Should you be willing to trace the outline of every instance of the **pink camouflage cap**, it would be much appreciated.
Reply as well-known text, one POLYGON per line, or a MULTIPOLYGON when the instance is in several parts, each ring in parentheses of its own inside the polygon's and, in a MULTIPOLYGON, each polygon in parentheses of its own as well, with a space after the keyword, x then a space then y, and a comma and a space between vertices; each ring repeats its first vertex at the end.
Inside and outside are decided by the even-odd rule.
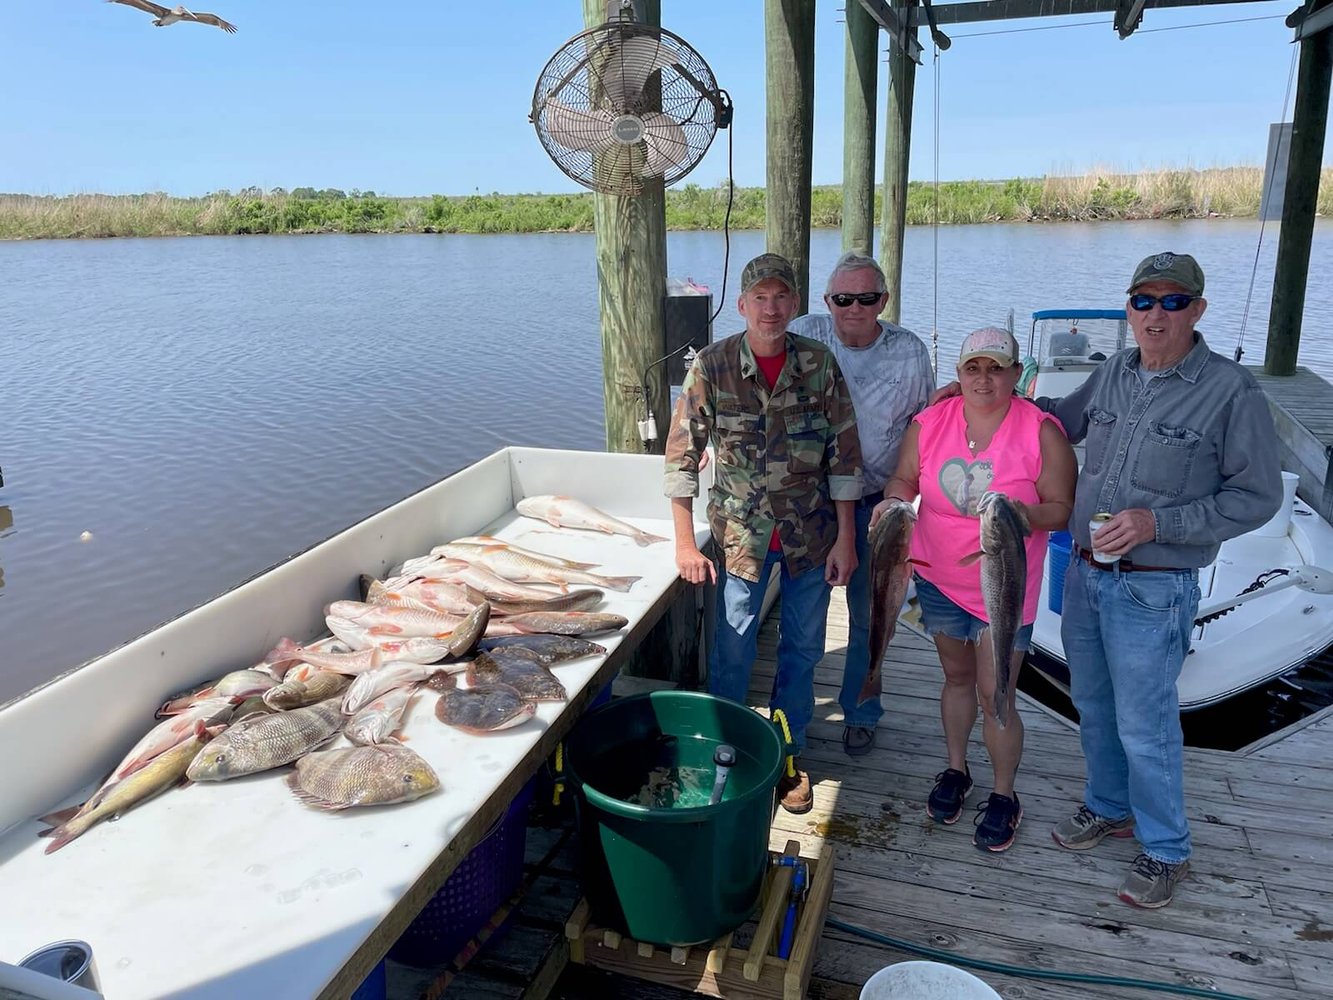
POLYGON ((1017 363, 1019 358, 1019 348, 1014 338, 1007 330, 996 327, 984 327, 974 331, 965 338, 961 347, 958 362, 960 366, 973 358, 987 357, 1006 367, 1017 363))

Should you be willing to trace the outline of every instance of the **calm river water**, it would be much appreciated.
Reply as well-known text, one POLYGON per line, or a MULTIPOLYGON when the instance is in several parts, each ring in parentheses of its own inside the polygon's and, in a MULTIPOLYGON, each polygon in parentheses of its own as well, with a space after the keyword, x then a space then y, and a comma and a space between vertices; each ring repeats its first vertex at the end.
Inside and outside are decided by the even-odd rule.
MULTIPOLYGON (((0 659, 0 704, 174 617, 495 449, 515 444, 600 450, 604 442, 593 236, 588 235, 247 237, 0 243, 0 659)), ((1203 327, 1214 347, 1230 354, 1237 342, 1259 236, 1257 222, 1213 221, 1080 225, 991 225, 939 229, 937 273, 933 231, 916 227, 908 232, 902 321, 929 342, 938 302, 939 355, 947 372, 963 334, 1016 312, 1020 341, 1026 343, 1026 314, 1043 307, 1118 307, 1128 275, 1141 256, 1164 249, 1194 252, 1207 271, 1210 306, 1203 327)), ((724 240, 718 233, 672 233, 668 238, 670 274, 721 288, 724 240)), ((1333 284, 1310 281, 1300 362, 1333 379, 1333 284)), ((1272 225, 1266 231, 1245 340, 1248 362, 1261 362, 1277 237, 1272 225)), ((735 282, 745 261, 763 249, 762 232, 732 235, 727 300, 714 332, 736 332, 735 282)), ((812 239, 812 277, 818 289, 840 250, 838 232, 820 231, 812 239)), ((1333 274, 1333 224, 1319 223, 1310 274, 1333 274)))

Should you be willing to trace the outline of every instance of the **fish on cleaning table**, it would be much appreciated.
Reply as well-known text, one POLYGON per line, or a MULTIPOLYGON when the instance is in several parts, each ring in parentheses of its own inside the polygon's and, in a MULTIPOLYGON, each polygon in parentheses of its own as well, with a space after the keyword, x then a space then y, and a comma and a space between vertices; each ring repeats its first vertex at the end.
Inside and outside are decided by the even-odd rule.
POLYGON ((487 636, 512 635, 520 633, 546 633, 577 636, 621 629, 628 623, 628 619, 621 615, 603 612, 571 612, 535 612, 505 617, 492 625, 487 636))
POLYGON ((536 702, 554 701, 558 702, 568 700, 565 687, 546 666, 532 652, 519 648, 508 648, 479 654, 467 668, 467 679, 470 686, 477 687, 492 684, 505 684, 517 690, 525 699, 536 702))
MULTIPOLYGON (((536 714, 536 704, 524 698, 520 692, 505 684, 490 684, 466 689, 454 687, 443 691, 438 698, 435 709, 436 719, 447 725, 475 734, 486 734, 521 725, 536 714)), ((456 682, 451 676, 449 682, 456 682)))
POLYGON ((221 781, 286 765, 338 736, 346 720, 341 710, 341 698, 332 698, 311 706, 260 716, 253 716, 230 728, 204 747, 189 766, 187 776, 194 781, 221 781))
POLYGON ((225 724, 233 717, 237 702, 236 697, 214 697, 197 702, 178 714, 171 715, 155 726, 130 750, 112 772, 113 779, 123 779, 145 766, 162 753, 192 737, 201 723, 206 727, 214 727, 225 724))
POLYGON ((525 649, 533 653, 544 663, 549 666, 588 656, 605 654, 607 650, 605 646, 574 636, 547 634, 526 634, 513 636, 487 637, 480 642, 479 648, 484 651, 512 647, 525 649))
POLYGON ((539 495, 520 499, 516 505, 516 510, 520 515, 544 521, 556 527, 565 527, 628 536, 641 547, 669 540, 664 537, 651 534, 612 516, 582 501, 567 496, 553 495, 539 495))
POLYGON ((262 694, 279 683, 275 676, 262 670, 248 668, 229 672, 218 679, 188 692, 182 692, 168 698, 155 714, 159 718, 180 713, 202 700, 218 697, 236 697, 242 699, 254 694, 262 694))
POLYGON ((303 646, 284 636, 265 657, 265 661, 276 677, 283 679, 288 670, 300 663, 306 663, 323 669, 351 675, 359 674, 380 664, 380 653, 375 647, 347 652, 337 652, 312 646, 303 646))
POLYGON ((912 574, 910 556, 916 513, 911 504, 899 500, 894 502, 883 512, 870 532, 868 540, 871 584, 869 638, 869 668, 857 701, 862 702, 880 698, 882 691, 882 660, 896 630, 896 625, 912 574))
POLYGON ((433 555, 451 556, 462 558, 469 558, 463 549, 492 548, 498 547, 507 549, 516 555, 553 567, 580 570, 594 569, 599 564, 580 562, 552 555, 523 547, 495 536, 467 536, 436 547, 431 550, 433 555), (450 551, 451 547, 457 547, 457 551, 450 551))
POLYGON ((392 660, 408 660, 421 663, 434 663, 451 655, 453 632, 444 638, 426 637, 396 638, 372 632, 369 628, 356 622, 326 615, 326 621, 332 633, 342 642, 355 650, 378 649, 383 663, 392 660))
POLYGON ((286 777, 288 785, 301 800, 314 807, 326 810, 340 810, 353 807, 395 804, 414 800, 441 788, 438 777, 428 763, 412 750, 399 745, 377 745, 323 751, 309 754, 296 761, 294 772, 286 777))
POLYGON ((435 549, 482 566, 493 573, 516 583, 543 583, 559 585, 583 584, 627 593, 641 576, 609 576, 592 573, 582 564, 566 566, 535 559, 527 552, 507 545, 482 546, 452 543, 435 549))
POLYGON ((1005 494, 991 491, 984 494, 978 503, 980 514, 981 589, 989 623, 989 635, 996 675, 994 715, 1001 728, 1007 725, 1010 685, 1015 641, 1021 628, 1027 577, 1027 559, 1024 539, 1032 533, 1027 519, 1005 494))
MULTIPOLYGON (((521 614, 540 611, 578 611, 589 610, 601 603, 604 596, 602 591, 594 588, 584 588, 564 594, 555 594, 543 599, 527 599, 515 601, 490 600, 493 612, 498 616, 521 614)), ((468 588, 469 592, 479 599, 484 597, 468 588)))
POLYGON ((461 617, 413 607, 404 607, 342 600, 333 602, 325 609, 326 621, 332 630, 332 620, 349 621, 361 626, 371 634, 396 639, 422 637, 446 639, 462 621, 461 617))
POLYGON ((352 680, 348 675, 304 663, 287 672, 282 683, 263 694, 264 703, 273 710, 284 710, 298 708, 326 700, 342 692, 352 680))
POLYGON ((358 711, 345 726, 344 735, 350 742, 360 745, 371 745, 397 741, 394 735, 401 726, 403 716, 419 687, 414 684, 386 691, 358 711))
POLYGON ((67 820, 43 835, 53 838, 44 851, 48 854, 60 849, 98 823, 106 819, 118 817, 130 809, 178 784, 197 755, 208 741, 209 734, 201 722, 188 738, 165 751, 123 779, 112 779, 99 788, 95 794, 67 820))
POLYGON ((381 695, 398 688, 414 686, 427 680, 440 669, 434 665, 415 664, 409 661, 392 661, 373 671, 360 675, 345 692, 342 702, 342 710, 345 715, 353 716, 381 695))

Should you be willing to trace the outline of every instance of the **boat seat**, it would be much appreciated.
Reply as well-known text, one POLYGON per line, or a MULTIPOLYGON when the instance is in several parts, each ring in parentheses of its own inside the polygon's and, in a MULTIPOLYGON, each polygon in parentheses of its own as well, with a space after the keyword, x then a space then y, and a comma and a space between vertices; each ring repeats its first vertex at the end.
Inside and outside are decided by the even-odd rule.
POLYGON ((1048 356, 1052 358, 1075 357, 1085 358, 1090 354, 1092 347, 1089 337, 1084 334, 1073 332, 1052 334, 1048 344, 1048 356))

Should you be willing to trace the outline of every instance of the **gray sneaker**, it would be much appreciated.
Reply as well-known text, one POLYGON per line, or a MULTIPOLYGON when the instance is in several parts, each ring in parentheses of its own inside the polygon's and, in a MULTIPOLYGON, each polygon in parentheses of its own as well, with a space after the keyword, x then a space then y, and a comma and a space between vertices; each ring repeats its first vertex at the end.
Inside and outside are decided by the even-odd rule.
POLYGON ((1058 845, 1070 850, 1087 850, 1094 847, 1107 836, 1122 838, 1132 836, 1134 823, 1132 816, 1117 820, 1097 816, 1083 804, 1075 814, 1063 820, 1052 829, 1052 837, 1058 845))
POLYGON ((1136 907, 1153 909, 1163 907, 1172 901, 1175 886, 1189 874, 1189 860, 1174 864, 1166 863, 1141 853, 1136 858, 1128 875, 1118 891, 1118 895, 1121 900, 1136 907))

